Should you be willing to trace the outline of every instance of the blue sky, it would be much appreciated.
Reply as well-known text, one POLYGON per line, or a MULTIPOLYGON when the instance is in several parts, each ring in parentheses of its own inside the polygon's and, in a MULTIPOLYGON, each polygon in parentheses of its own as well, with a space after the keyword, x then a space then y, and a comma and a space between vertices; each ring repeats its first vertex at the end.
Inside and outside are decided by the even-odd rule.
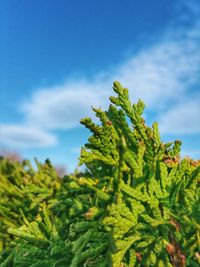
POLYGON ((30 1, 22 0, 2 0, 0 8, 0 89, 1 95, 0 116, 0 148, 19 152, 23 157, 31 159, 35 156, 42 161, 49 157, 54 164, 62 164, 71 172, 76 166, 80 148, 87 140, 90 133, 79 124, 80 119, 85 116, 92 116, 91 105, 106 109, 108 105, 108 98, 112 94, 112 81, 118 80, 130 90, 130 97, 134 102, 139 98, 144 100, 147 106, 145 116, 147 124, 151 124, 155 119, 159 123, 163 141, 179 139, 183 141, 182 154, 196 158, 200 157, 200 48, 200 2, 196 0, 128 0, 95 1, 89 0, 81 1, 51 0, 47 1, 39 0, 30 1))

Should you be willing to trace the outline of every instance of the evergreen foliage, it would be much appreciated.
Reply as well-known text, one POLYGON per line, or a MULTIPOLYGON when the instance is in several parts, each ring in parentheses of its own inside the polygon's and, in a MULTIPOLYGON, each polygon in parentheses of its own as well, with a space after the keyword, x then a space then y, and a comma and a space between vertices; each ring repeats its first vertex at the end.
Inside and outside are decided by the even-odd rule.
POLYGON ((82 119, 81 123, 90 130, 92 134, 85 145, 81 150, 80 164, 85 164, 86 168, 85 173, 77 173, 59 178, 48 160, 44 165, 37 163, 38 171, 34 170, 27 161, 22 163, 14 163, 2 158, 0 164, 0 240, 1 244, 0 267, 34 267, 45 266, 60 267, 64 266, 75 267, 103 267, 111 266, 115 267, 152 266, 164 267, 177 266, 199 266, 200 262, 200 190, 199 186, 200 176, 200 161, 195 161, 191 159, 180 159, 181 141, 164 144, 161 140, 156 121, 150 128, 146 125, 142 115, 145 107, 141 99, 133 106, 129 98, 128 91, 118 82, 114 82, 113 88, 118 96, 110 98, 111 104, 107 112, 93 107, 96 116, 100 119, 100 124, 96 124, 89 118, 82 119))

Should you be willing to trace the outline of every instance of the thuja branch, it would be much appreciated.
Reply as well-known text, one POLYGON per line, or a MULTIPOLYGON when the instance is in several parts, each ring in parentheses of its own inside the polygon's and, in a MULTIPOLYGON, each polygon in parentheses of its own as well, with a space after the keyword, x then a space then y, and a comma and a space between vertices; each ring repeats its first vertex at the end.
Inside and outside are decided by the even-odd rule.
POLYGON ((200 190, 199 186, 200 176, 200 161, 187 158, 180 160, 181 141, 177 140, 166 144, 161 139, 157 121, 151 127, 146 125, 142 116, 145 106, 141 99, 134 105, 130 100, 128 90, 118 82, 114 82, 113 89, 117 95, 110 97, 111 103, 108 110, 104 111, 98 108, 92 107, 100 123, 96 124, 88 117, 81 120, 81 124, 90 130, 91 134, 86 144, 81 148, 80 163, 86 165, 86 170, 81 173, 76 173, 59 178, 48 160, 44 165, 37 162, 38 170, 34 170, 27 162, 22 164, 11 162, 5 159, 0 159, 0 244, 3 251, 0 255, 0 267, 19 266, 36 266, 105 267, 109 266, 120 267, 146 266, 171 267, 199 266, 200 260, 200 216, 200 190))

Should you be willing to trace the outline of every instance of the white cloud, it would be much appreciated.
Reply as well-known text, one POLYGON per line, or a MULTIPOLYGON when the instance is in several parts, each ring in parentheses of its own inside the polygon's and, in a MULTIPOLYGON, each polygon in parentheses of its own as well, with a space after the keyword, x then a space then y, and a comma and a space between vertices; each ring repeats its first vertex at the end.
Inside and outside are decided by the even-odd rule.
POLYGON ((193 100, 186 100, 182 102, 181 102, 177 105, 170 108, 169 111, 165 112, 161 117, 159 121, 160 123, 160 127, 161 133, 165 133, 170 134, 168 133, 179 134, 196 134, 200 133, 200 95, 195 95, 193 100))
POLYGON ((81 118, 86 116, 91 113, 91 105, 101 106, 105 104, 105 92, 103 92, 101 87, 96 83, 85 82, 79 83, 75 82, 73 83, 67 83, 62 86, 43 89, 36 91, 33 95, 30 100, 23 104, 22 105, 22 110, 25 114, 26 120, 32 124, 45 128, 52 129, 64 129, 77 127, 81 118))
POLYGON ((85 116, 91 116, 91 105, 105 107, 109 95, 112 94, 111 86, 113 80, 119 80, 124 85, 128 87, 132 100, 143 99, 148 107, 157 111, 165 108, 169 108, 170 101, 176 102, 182 97, 188 94, 192 86, 198 82, 200 69, 200 57, 199 46, 200 42, 195 38, 190 36, 192 31, 195 37, 197 33, 196 26, 186 33, 185 39, 173 38, 170 36, 161 40, 152 46, 141 51, 122 64, 106 74, 105 77, 97 74, 97 78, 90 81, 72 81, 56 87, 42 88, 37 90, 27 102, 22 104, 22 109, 25 115, 26 120, 34 124, 45 128, 54 129, 65 129, 77 127, 81 118, 85 116))
MULTIPOLYGON (((160 38, 155 40, 154 44, 146 48, 144 48, 117 69, 113 79, 118 79, 130 89, 130 94, 135 99, 142 98, 150 109, 159 109, 168 108, 171 101, 175 102, 186 95, 190 98, 190 89, 200 83, 200 52, 199 48, 200 44, 200 4, 195 1, 185 1, 185 8, 183 11, 187 19, 188 26, 181 20, 169 26, 160 38), (198 9, 195 7, 198 3, 198 9), (197 10, 199 11, 197 17, 197 10)), ((184 14, 181 12, 180 16, 184 14)))
MULTIPOLYGON (((148 48, 144 48, 125 62, 109 71, 103 72, 104 75, 98 74, 90 80, 75 80, 56 87, 52 87, 39 89, 33 94, 30 100, 23 104, 23 110, 26 115, 26 120, 43 127, 51 129, 66 129, 78 126, 80 118, 86 116, 91 116, 91 105, 105 107, 109 95, 112 94, 111 87, 113 80, 119 80, 124 85, 129 88, 131 98, 135 101, 139 98, 143 99, 148 107, 157 111, 170 108, 170 102, 176 103, 182 97, 189 96, 189 90, 199 81, 200 65, 200 53, 199 48, 200 42, 199 19, 190 18, 193 23, 189 28, 183 28, 182 25, 170 26, 156 42, 148 48)), ((190 10, 193 12, 191 4, 190 10)))
POLYGON ((183 41, 177 40, 164 40, 150 48, 140 52, 138 55, 132 58, 117 71, 115 78, 119 77, 119 80, 129 88, 131 96, 135 98, 142 98, 149 107, 158 109, 159 108, 163 108, 169 101, 178 99, 182 95, 186 93, 197 80, 200 69, 200 54, 199 49, 194 40, 187 40, 183 41))
POLYGON ((5 145, 12 146, 19 148, 41 147, 49 146, 51 145, 55 145, 57 142, 56 136, 52 134, 41 129, 32 127, 29 125, 16 125, 12 124, 6 125, 1 124, 0 127, 0 135, 1 145, 5 145))

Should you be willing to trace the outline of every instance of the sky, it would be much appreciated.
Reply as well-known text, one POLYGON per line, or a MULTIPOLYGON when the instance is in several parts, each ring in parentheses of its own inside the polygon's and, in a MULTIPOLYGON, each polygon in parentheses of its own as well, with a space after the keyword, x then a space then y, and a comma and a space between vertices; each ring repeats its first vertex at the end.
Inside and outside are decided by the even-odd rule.
POLYGON ((178 139, 183 141, 181 156, 191 156, 196 159, 200 158, 200 0, 194 0, 116 0, 86 1, 52 0, 36 0, 32 1, 22 0, 1 0, 0 13, 0 148, 20 153, 22 157, 32 160, 36 157, 43 162, 46 158, 50 158, 54 165, 64 165, 70 173, 77 167, 80 149, 86 142, 91 133, 80 124, 80 119, 86 116, 95 119, 90 106, 100 107, 105 110, 109 104, 108 97, 113 94, 112 87, 113 81, 118 80, 125 86, 129 88, 130 98, 135 103, 140 97, 146 104, 145 116, 146 122, 149 126, 155 121, 159 123, 162 140, 166 142, 178 139))

